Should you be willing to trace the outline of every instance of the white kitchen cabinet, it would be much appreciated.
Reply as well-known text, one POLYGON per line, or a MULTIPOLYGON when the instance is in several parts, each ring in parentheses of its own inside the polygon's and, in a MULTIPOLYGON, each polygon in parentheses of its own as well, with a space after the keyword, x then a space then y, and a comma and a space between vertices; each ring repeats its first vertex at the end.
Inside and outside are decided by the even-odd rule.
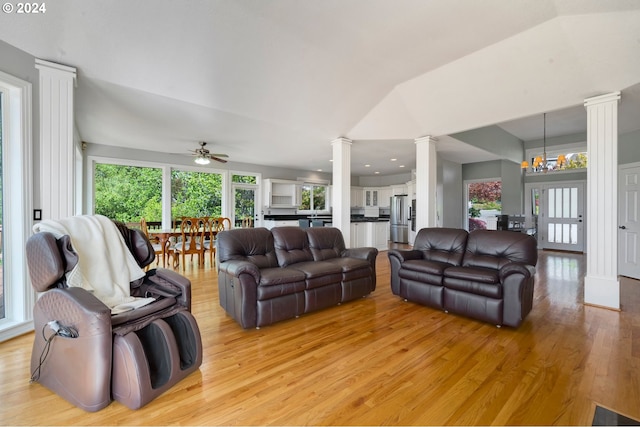
POLYGON ((362 191, 364 191, 364 206, 367 207, 377 207, 379 202, 379 190, 376 188, 366 188, 362 191))
POLYGON ((390 187, 391 191, 391 195, 403 195, 408 194, 408 190, 406 185, 395 185, 390 187))
POLYGON ((390 207, 390 199, 392 194, 392 190, 391 187, 382 187, 378 189, 378 206, 382 208, 386 208, 390 207))
POLYGON ((364 197, 363 188, 361 187, 351 187, 351 194, 350 199, 351 201, 350 206, 353 207, 364 207, 364 197))
POLYGON ((379 222, 372 222, 373 240, 371 245, 379 250, 388 250, 388 242, 390 235, 389 222, 385 221, 379 222))
POLYGON ((266 207, 275 208, 298 208, 301 203, 301 184, 296 181, 273 179, 264 179, 264 198, 266 207))
POLYGON ((366 245, 367 237, 367 224, 371 223, 360 222, 362 223, 351 223, 351 232, 350 234, 351 240, 350 244, 352 248, 356 248, 368 246, 366 245))

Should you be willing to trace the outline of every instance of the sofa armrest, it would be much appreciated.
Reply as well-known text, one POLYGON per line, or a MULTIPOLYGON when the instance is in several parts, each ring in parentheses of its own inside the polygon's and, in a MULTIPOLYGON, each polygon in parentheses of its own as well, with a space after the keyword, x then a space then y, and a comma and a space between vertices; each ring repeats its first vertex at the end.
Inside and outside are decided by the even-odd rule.
POLYGON ((408 260, 423 259, 423 252, 416 250, 407 250, 389 249, 388 254, 390 260, 392 256, 397 258, 401 264, 402 263, 408 260))
POLYGON ((375 265, 375 260, 378 253, 378 249, 371 247, 361 247, 359 248, 355 248, 347 249, 343 252, 342 257, 347 257, 360 259, 364 259, 368 261, 373 265, 375 265))
POLYGON ((253 278, 255 280, 256 284, 260 282, 261 275, 260 270, 256 265, 248 261, 242 260, 230 260, 219 264, 219 272, 225 273, 235 277, 240 277, 241 274, 250 274, 253 278))
POLYGON ((533 302, 535 266, 515 262, 505 265, 499 272, 499 276, 503 289, 503 324, 512 327, 518 327, 523 321, 532 309, 533 302))
POLYGON ((519 274, 523 275, 525 279, 532 277, 535 273, 535 267, 526 264, 514 262, 506 265, 500 269, 499 274, 500 282, 504 283, 508 277, 514 274, 519 274))

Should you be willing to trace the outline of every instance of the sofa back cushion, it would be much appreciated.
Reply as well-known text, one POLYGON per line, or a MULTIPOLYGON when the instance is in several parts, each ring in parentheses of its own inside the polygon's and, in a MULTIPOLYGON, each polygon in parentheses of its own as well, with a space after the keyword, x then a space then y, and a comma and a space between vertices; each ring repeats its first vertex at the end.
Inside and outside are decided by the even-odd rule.
POLYGON ((312 227, 307 229, 306 230, 310 249, 314 260, 319 261, 341 257, 343 253, 346 249, 342 233, 338 228, 328 227, 312 227))
POLYGON ((469 234, 467 242, 467 247, 463 261, 463 266, 491 268, 498 269, 511 262, 520 262, 535 266, 537 262, 537 242, 535 238, 523 233, 508 231, 476 230, 469 234))
POLYGON ((413 249, 423 252, 423 259, 431 261, 443 262, 457 266, 461 265, 467 243, 468 232, 464 229, 446 228, 423 228, 417 233, 414 243, 413 249))
POLYGON ((251 262, 259 268, 270 268, 278 266, 275 250, 273 237, 270 231, 265 228, 239 228, 220 232, 216 237, 216 243, 218 262, 223 262, 231 260, 246 260, 251 262))
POLYGON ((282 267, 301 262, 313 261, 313 257, 310 249, 306 232, 304 228, 290 226, 288 227, 275 227, 271 229, 273 236, 276 255, 278 264, 282 267))

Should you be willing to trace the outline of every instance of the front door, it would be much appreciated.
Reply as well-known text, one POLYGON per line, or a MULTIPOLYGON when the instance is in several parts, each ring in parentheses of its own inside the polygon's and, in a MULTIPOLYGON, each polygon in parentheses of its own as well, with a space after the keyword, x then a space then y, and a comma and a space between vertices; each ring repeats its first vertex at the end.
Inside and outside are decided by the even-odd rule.
POLYGON ((640 166, 628 166, 620 168, 619 177, 619 226, 618 239, 619 260, 618 264, 619 274, 637 279, 640 279, 640 216, 639 208, 640 198, 640 166))
POLYGON ((542 185, 542 192, 539 221, 539 228, 542 248, 551 249, 583 252, 584 248, 584 182, 568 182, 542 185))

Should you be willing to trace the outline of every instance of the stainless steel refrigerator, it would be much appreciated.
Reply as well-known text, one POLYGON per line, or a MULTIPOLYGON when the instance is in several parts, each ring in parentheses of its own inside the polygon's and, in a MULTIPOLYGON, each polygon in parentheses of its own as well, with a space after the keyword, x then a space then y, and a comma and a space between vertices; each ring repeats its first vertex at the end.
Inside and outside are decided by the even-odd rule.
POLYGON ((391 197, 390 212, 390 239, 392 242, 403 243, 408 243, 408 230, 410 218, 410 211, 408 203, 408 195, 396 195, 391 197))

